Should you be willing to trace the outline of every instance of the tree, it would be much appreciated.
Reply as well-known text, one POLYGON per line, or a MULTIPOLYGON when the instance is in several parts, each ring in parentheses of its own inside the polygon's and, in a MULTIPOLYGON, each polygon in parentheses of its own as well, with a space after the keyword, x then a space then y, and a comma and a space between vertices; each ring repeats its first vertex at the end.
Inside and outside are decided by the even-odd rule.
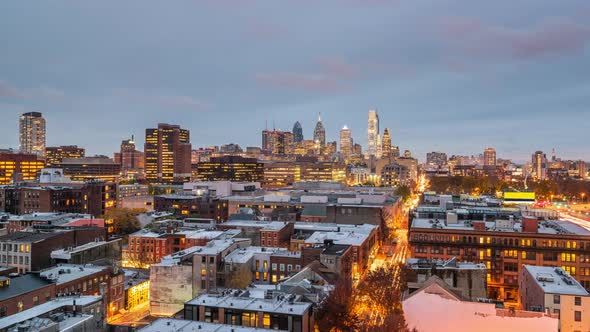
POLYGON ((141 226, 137 217, 140 213, 145 213, 145 209, 114 208, 107 211, 103 218, 107 221, 108 227, 113 227, 110 231, 111 233, 119 235, 127 235, 137 231, 141 229, 141 226))
POLYGON ((402 198, 402 202, 407 202, 411 197, 412 192, 411 191, 410 187, 406 185, 401 185, 396 188, 395 193, 396 195, 401 197, 402 198))
POLYGON ((341 332, 358 330, 357 324, 358 320, 351 307, 350 294, 346 286, 342 283, 338 283, 335 288, 325 300, 319 306, 316 317, 317 326, 320 332, 341 332))
POLYGON ((227 287, 232 288, 241 289, 245 289, 252 283, 253 275, 251 271, 246 264, 242 264, 237 270, 231 272, 228 278, 227 287))

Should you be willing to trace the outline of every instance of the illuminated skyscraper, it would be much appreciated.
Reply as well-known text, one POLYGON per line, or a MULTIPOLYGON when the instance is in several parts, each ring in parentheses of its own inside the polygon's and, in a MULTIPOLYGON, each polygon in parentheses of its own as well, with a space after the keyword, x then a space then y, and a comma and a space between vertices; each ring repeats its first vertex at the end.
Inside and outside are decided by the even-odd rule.
POLYGON ((352 154, 353 150, 353 143, 351 134, 351 130, 346 126, 344 126, 340 131, 340 151, 342 155, 342 156, 345 160, 350 158, 352 154))
POLYGON ((391 137, 388 128, 385 128, 383 135, 382 146, 382 155, 383 157, 387 157, 391 156, 392 147, 391 142, 391 137))
POLYGON ((326 143, 326 138, 325 129, 322 122, 321 117, 321 112, 318 117, 318 121, 314 130, 314 141, 318 143, 320 148, 320 149, 324 147, 326 143))
POLYGON ((74 145, 70 146, 46 147, 46 167, 59 167, 63 159, 68 158, 80 158, 85 157, 85 149, 74 145))
POLYGON ((545 154, 541 151, 536 151, 532 156, 532 172, 534 177, 539 180, 542 180, 546 178, 547 163, 547 159, 545 154))
POLYGON ((41 113, 39 112, 29 112, 21 115, 19 119, 19 136, 20 150, 22 153, 35 154, 41 156, 45 156, 46 140, 46 122, 41 113))
POLYGON ((369 110, 368 121, 368 141, 367 154, 370 158, 370 156, 374 156, 378 157, 380 148, 380 137, 379 122, 379 118, 376 110, 369 110))
POLYGON ((293 133, 285 131, 272 130, 264 130, 262 133, 262 149, 273 154, 294 154, 294 145, 293 143, 294 137, 293 133))
POLYGON ((484 153, 484 166, 496 166, 496 152, 494 148, 493 148, 487 147, 489 148, 485 148, 484 153))
POLYGON ((191 153, 190 134, 189 130, 181 129, 180 126, 160 123, 157 128, 146 129, 146 137, 144 153, 145 155, 145 167, 146 179, 151 182, 162 183, 171 183, 189 181, 191 174, 191 153))
POLYGON ((302 142, 304 138, 303 133, 302 127, 299 121, 298 121, 294 124, 292 132, 293 134, 293 142, 296 143, 302 142))

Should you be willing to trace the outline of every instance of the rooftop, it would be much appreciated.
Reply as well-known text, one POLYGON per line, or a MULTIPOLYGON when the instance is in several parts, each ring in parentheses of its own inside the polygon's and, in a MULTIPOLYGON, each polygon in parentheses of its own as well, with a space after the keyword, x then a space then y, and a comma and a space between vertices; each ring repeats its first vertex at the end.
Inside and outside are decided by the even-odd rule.
POLYGON ((60 232, 48 232, 44 233, 30 232, 15 232, 0 237, 0 241, 8 242, 27 243, 32 243, 37 242, 56 236, 60 234, 60 232))
POLYGON ((236 326, 231 325, 211 323, 176 319, 160 318, 139 330, 139 332, 163 332, 167 331, 186 332, 192 331, 211 332, 225 332, 229 331, 238 332, 251 332, 282 331, 280 330, 273 330, 260 328, 236 326))
POLYGON ((533 277, 536 283, 545 293, 552 294, 573 295, 590 296, 583 286, 560 267, 552 267, 540 266, 524 265, 525 270, 533 277))
POLYGON ((195 246, 164 257, 162 259, 160 263, 155 265, 164 266, 178 265, 183 258, 190 257, 195 254, 204 255, 217 255, 228 249, 233 245, 237 244, 241 240, 250 242, 246 239, 237 239, 233 238, 231 239, 227 239, 213 240, 208 242, 206 246, 195 246))
POLYGON ((82 252, 92 248, 99 247, 109 243, 105 241, 99 241, 97 242, 91 242, 69 249, 67 248, 55 250, 51 252, 51 259, 71 259, 71 254, 82 252))
POLYGON ((58 264, 58 265, 45 270, 40 273, 40 277, 41 277, 56 283, 58 285, 70 282, 78 279, 87 277, 100 272, 106 271, 109 268, 102 266, 97 266, 86 264, 87 265, 64 264, 58 264))
POLYGON ((263 230, 279 230, 285 227, 289 223, 281 221, 269 221, 247 220, 231 220, 221 224, 222 226, 241 227, 250 227, 259 228, 263 230))
POLYGON ((290 297, 283 297, 271 300, 247 297, 241 297, 230 295, 204 294, 186 303, 189 305, 213 307, 231 309, 235 309, 249 311, 260 311, 270 313, 297 315, 302 315, 311 308, 312 303, 294 302, 289 300, 290 297))
POLYGON ((36 275, 30 274, 25 275, 10 279, 10 283, 8 286, 0 287, 0 301, 4 300, 42 288, 52 284, 52 282, 43 279, 36 275))
POLYGON ((0 330, 7 328, 11 326, 34 318, 67 306, 73 306, 75 300, 76 305, 84 307, 96 302, 101 301, 102 297, 100 296, 76 296, 74 297, 65 297, 57 298, 48 302, 38 305, 32 308, 0 319, 0 330))
POLYGON ((312 244, 322 244, 326 240, 333 240, 334 244, 350 245, 355 246, 359 246, 363 244, 369 237, 369 233, 362 232, 358 232, 343 230, 344 231, 337 232, 331 231, 327 232, 323 231, 317 231, 315 232, 305 240, 305 243, 312 244))

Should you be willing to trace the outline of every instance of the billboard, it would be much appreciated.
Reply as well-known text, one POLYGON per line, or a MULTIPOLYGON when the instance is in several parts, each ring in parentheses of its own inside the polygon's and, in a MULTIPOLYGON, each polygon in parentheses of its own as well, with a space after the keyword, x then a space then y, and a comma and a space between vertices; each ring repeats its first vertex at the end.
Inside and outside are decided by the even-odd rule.
POLYGON ((535 201, 535 193, 533 192, 505 192, 504 191, 503 196, 504 203, 525 204, 533 204, 535 201))

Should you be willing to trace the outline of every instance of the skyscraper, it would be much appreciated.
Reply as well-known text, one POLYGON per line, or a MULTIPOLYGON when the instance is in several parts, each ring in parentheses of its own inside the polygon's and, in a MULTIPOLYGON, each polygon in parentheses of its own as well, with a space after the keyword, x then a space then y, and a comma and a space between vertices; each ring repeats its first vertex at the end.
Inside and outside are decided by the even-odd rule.
POLYGON ((496 152, 494 148, 489 147, 484 149, 484 156, 483 160, 484 166, 490 166, 488 167, 496 166, 496 152))
POLYGON ((547 163, 547 159, 545 154, 541 151, 536 151, 532 156, 532 171, 533 175, 536 179, 541 180, 545 179, 546 175, 547 163))
POLYGON ((299 121, 298 121, 294 124, 292 132, 293 134, 293 142, 296 143, 302 142, 304 138, 303 133, 302 127, 299 121))
POLYGON ((294 137, 293 133, 287 131, 269 130, 264 130, 262 133, 262 149, 273 154, 294 154, 294 145, 293 143, 294 137))
POLYGON ((368 119, 368 141, 367 154, 370 158, 370 156, 378 156, 379 150, 380 150, 379 145, 380 137, 379 122, 379 118, 376 110, 369 110, 368 119))
POLYGON ((383 134, 382 147, 382 155, 383 157, 387 157, 391 156, 392 147, 391 142, 391 138, 388 127, 387 129, 386 127, 383 134))
POLYGON ((189 130, 181 129, 180 126, 160 123, 157 128, 152 128, 146 129, 146 136, 144 152, 145 156, 145 165, 146 179, 151 182, 162 183, 171 183, 189 181, 191 174, 191 153, 190 134, 189 130))
POLYGON ((315 127, 314 132, 314 141, 318 143, 320 148, 320 149, 324 147, 326 143, 326 138, 325 129, 323 125, 321 117, 321 112, 318 117, 318 120, 315 127))
POLYGON ((121 165, 121 169, 123 177, 137 177, 143 172, 145 160, 145 157, 143 152, 137 150, 133 135, 132 135, 131 139, 127 139, 122 141, 120 148, 120 152, 114 153, 114 161, 121 165))
POLYGON ((340 151, 342 155, 342 157, 346 160, 350 158, 352 154, 353 150, 353 143, 351 134, 351 130, 346 126, 344 126, 340 131, 340 151))
POLYGON ((21 115, 19 119, 19 135, 20 151, 23 153, 36 154, 40 156, 45 156, 46 140, 46 123, 40 112, 29 112, 21 115))

